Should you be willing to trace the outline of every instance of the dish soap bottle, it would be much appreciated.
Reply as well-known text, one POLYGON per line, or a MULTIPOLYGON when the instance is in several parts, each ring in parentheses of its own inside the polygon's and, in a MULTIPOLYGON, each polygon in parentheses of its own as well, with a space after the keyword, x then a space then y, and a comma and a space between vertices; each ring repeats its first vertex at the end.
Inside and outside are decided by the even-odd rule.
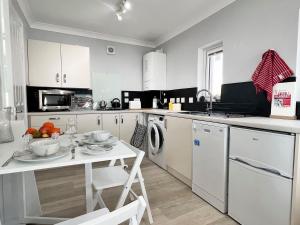
POLYGON ((159 108, 158 107, 157 102, 158 102, 156 96, 154 96, 152 104, 152 108, 155 109, 159 108))

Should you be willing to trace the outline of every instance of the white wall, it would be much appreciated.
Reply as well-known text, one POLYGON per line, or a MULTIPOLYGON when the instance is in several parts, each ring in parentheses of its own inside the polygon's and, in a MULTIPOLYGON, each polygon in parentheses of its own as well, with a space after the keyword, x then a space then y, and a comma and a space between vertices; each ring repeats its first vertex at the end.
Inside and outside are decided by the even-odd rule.
POLYGON ((273 47, 283 58, 292 69, 296 69, 297 29, 300 4, 300 0, 238 0, 185 32, 177 36, 159 47, 164 49, 167 54, 167 89, 197 87, 197 62, 198 48, 217 41, 222 41, 224 45, 224 82, 227 83, 249 81, 264 52, 273 47))
POLYGON ((30 39, 34 39, 48 41, 70 44, 86 46, 90 48, 91 69, 93 93, 94 100, 101 100, 103 99, 109 101, 116 97, 121 97, 121 90, 134 90, 138 91, 142 90, 142 56, 152 49, 144 47, 115 43, 106 41, 63 34, 38 30, 34 29, 29 29, 28 36, 30 39), (116 47, 116 55, 107 55, 106 50, 107 45, 112 45, 116 47))

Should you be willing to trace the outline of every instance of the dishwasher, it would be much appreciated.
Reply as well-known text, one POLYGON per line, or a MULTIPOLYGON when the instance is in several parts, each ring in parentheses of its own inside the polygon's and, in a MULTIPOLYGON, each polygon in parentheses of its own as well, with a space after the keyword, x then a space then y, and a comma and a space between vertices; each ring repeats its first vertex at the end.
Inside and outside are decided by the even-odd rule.
POLYGON ((193 192, 222 212, 227 213, 227 198, 228 164, 228 127, 227 125, 215 123, 198 121, 193 121, 193 166, 192 189, 193 192))
POLYGON ((294 152, 295 136, 288 134, 232 127, 230 131, 229 183, 228 204, 228 214, 242 225, 290 225, 292 197, 293 170, 294 152))

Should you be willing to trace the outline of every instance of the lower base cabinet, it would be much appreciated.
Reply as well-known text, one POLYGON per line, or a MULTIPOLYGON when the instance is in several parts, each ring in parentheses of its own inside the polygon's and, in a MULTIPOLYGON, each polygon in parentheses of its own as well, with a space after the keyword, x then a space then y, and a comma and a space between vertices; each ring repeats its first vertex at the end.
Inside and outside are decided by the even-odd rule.
POLYGON ((191 187, 192 181, 192 120, 188 119, 173 117, 166 117, 166 143, 167 165, 168 171, 173 175, 191 187))
POLYGON ((77 115, 77 125, 78 133, 83 133, 96 130, 102 130, 102 118, 101 114, 84 114, 82 115, 77 115))

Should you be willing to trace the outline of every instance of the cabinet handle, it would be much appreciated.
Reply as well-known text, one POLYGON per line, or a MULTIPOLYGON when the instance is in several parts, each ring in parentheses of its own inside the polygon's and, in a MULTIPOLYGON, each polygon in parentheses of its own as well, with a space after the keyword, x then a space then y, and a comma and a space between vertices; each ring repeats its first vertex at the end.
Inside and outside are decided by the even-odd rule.
POLYGON ((115 118, 115 123, 118 124, 118 119, 116 115, 115 118))
POLYGON ((67 77, 66 73, 65 75, 64 73, 63 78, 64 83, 66 83, 67 77))
POLYGON ((122 114, 121 116, 121 121, 122 125, 124 123, 124 119, 122 114))
POLYGON ((165 124, 165 128, 167 131, 167 119, 163 120, 166 122, 164 122, 165 124))
POLYGON ((50 117, 49 120, 60 120, 60 117, 50 117))
POLYGON ((59 73, 58 72, 56 75, 56 82, 59 83, 60 81, 59 77, 60 78, 59 73))
POLYGON ((101 124, 101 120, 100 117, 98 117, 97 122, 98 126, 102 125, 101 124))

